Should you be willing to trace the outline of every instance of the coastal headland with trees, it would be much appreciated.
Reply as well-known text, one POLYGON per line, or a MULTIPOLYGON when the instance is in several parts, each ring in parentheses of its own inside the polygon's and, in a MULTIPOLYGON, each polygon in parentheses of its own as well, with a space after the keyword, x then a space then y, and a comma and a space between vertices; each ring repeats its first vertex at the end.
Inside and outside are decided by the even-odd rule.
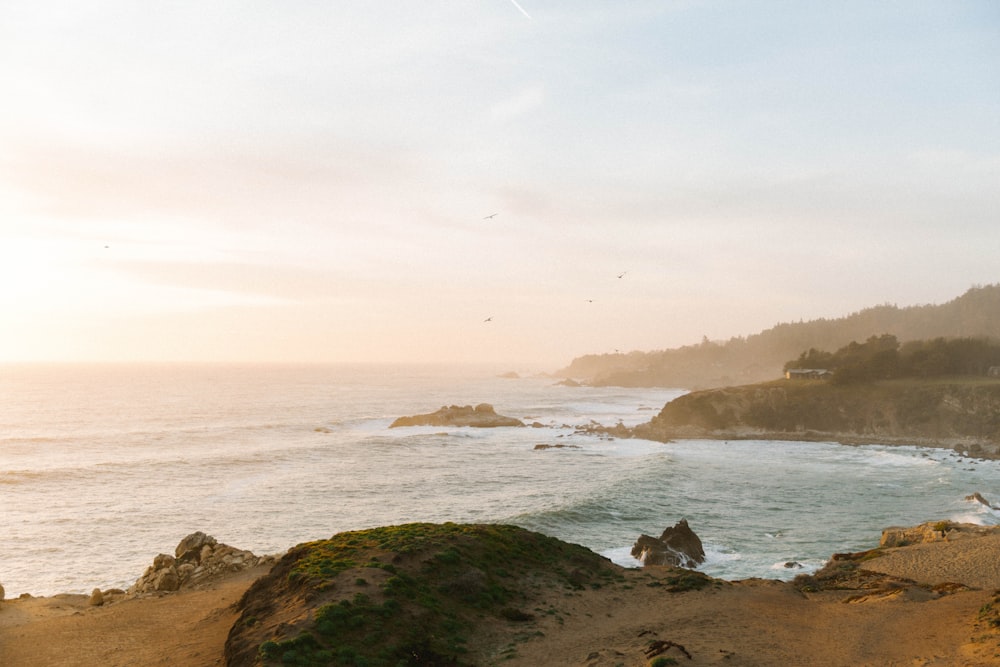
MULTIPOLYGON (((938 519, 913 527, 886 527, 879 545, 858 553, 834 553, 822 570, 790 580, 721 581, 689 569, 659 566, 623 569, 587 549, 508 525, 412 524, 354 531, 291 547, 283 556, 249 559, 247 570, 228 570, 191 586, 140 592, 139 585, 161 569, 231 549, 177 549, 177 560, 160 554, 135 590, 6 600, 0 587, 0 665, 171 664, 174 667, 586 665, 587 667, 664 667, 670 665, 792 665, 822 667, 848 664, 995 665, 1000 660, 1000 533, 997 528, 938 519)), ((626 355, 647 365, 626 370, 620 360, 576 359, 570 368, 588 368, 601 380, 684 386, 678 379, 764 376, 750 383, 717 385, 690 392, 665 405, 651 421, 622 434, 662 441, 677 438, 822 439, 849 442, 951 446, 971 457, 1000 458, 1000 287, 975 288, 948 305, 903 309, 888 306, 823 324, 782 325, 752 338, 663 352, 626 355), (860 324, 876 315, 923 322, 929 338, 882 322, 872 330, 860 324), (862 327, 864 333, 830 345, 829 341, 862 327)), ((990 500, 975 493, 974 499, 989 506, 990 500)))

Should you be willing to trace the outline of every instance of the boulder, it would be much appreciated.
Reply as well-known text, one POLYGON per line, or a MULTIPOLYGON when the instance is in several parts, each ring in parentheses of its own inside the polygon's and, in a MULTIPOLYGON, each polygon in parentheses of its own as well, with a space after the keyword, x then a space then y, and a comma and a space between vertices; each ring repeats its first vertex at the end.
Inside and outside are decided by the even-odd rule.
POLYGON ((690 528, 685 518, 681 519, 677 524, 664 530, 659 539, 646 535, 641 535, 634 545, 631 551, 632 556, 642 562, 644 566, 657 565, 692 568, 705 561, 705 553, 700 539, 690 528))
POLYGON ((518 419, 497 414, 491 404, 482 403, 474 407, 470 405, 462 406, 453 405, 442 407, 434 413, 400 417, 391 423, 390 428, 410 426, 464 426, 485 428, 492 427, 507 427, 511 426, 524 427, 524 423, 518 419))
POLYGON ((158 570, 154 570, 151 584, 152 590, 158 592, 169 592, 179 590, 181 583, 179 575, 175 567, 171 566, 158 570))
POLYGON ((177 546, 175 550, 175 556, 181 560, 190 560, 195 557, 194 552, 199 552, 206 546, 211 546, 217 543, 216 539, 200 531, 196 531, 183 539, 177 546))
POLYGON ((259 557, 248 551, 242 550, 220 543, 214 538, 200 531, 183 538, 175 550, 176 557, 166 554, 160 554, 155 557, 153 563, 139 579, 129 589, 127 593, 132 596, 157 592, 170 592, 186 587, 193 587, 228 573, 235 572, 262 564, 275 562, 275 556, 259 557))

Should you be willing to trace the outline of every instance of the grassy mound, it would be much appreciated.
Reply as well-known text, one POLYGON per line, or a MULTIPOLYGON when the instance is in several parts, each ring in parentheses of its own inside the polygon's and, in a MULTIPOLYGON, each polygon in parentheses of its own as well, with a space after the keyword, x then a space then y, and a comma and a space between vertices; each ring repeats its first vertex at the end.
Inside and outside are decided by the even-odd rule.
POLYGON ((470 665, 468 643, 497 624, 520 624, 533 620, 535 613, 546 613, 531 604, 538 591, 560 587, 569 590, 600 586, 621 579, 621 569, 588 549, 512 526, 481 524, 433 524, 419 523, 340 533, 330 538, 293 547, 268 575, 252 585, 238 605, 241 613, 226 642, 227 666, 340 665, 372 667, 407 665, 470 665))

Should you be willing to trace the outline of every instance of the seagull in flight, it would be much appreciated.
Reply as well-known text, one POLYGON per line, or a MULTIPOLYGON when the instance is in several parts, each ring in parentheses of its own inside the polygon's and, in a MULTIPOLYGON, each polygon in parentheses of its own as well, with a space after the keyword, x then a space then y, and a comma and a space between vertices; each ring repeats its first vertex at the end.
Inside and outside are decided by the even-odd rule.
POLYGON ((627 274, 627 271, 626 271, 617 275, 617 278, 621 279, 622 278, 627 274))
POLYGON ((490 316, 491 317, 487 317, 484 321, 484 323, 489 322, 491 322, 493 318, 490 316))
POLYGON ((482 219, 485 220, 491 219, 495 218, 498 214, 499 213, 494 213, 483 217, 482 219))

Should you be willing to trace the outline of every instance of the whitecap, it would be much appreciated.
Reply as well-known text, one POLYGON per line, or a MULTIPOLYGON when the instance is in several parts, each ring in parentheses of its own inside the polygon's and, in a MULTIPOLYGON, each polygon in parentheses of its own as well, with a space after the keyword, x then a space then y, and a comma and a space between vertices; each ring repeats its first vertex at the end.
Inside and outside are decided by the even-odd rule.
POLYGON ((741 553, 727 549, 708 546, 705 547, 705 560, 701 567, 708 568, 712 568, 723 567, 727 565, 744 559, 741 553))
POLYGON ((769 568, 770 570, 783 572, 790 575, 805 574, 810 574, 815 572, 823 566, 824 562, 792 559, 779 561, 772 564, 769 568))
POLYGON ((631 546, 625 546, 623 547, 617 547, 601 551, 599 555, 603 556, 620 566, 628 568, 640 568, 643 566, 642 562, 631 555, 631 546))

